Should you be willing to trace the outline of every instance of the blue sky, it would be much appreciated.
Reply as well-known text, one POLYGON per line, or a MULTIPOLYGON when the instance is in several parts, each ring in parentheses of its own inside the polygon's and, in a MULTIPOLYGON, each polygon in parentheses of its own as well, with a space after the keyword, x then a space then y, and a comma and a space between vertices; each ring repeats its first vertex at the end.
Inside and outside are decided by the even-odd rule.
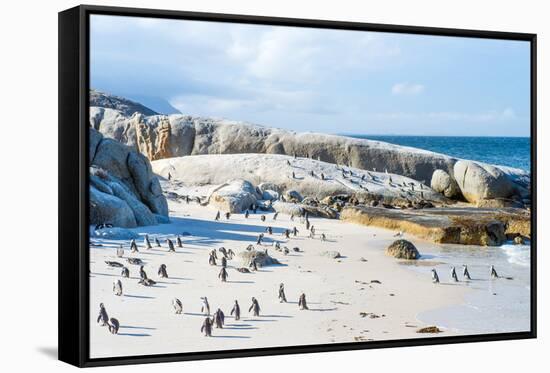
POLYGON ((164 99, 184 114, 219 117, 300 131, 310 131, 334 133, 479 136, 529 136, 529 107, 530 55, 528 42, 348 31, 282 27, 93 15, 91 21, 91 88, 131 98, 164 99))

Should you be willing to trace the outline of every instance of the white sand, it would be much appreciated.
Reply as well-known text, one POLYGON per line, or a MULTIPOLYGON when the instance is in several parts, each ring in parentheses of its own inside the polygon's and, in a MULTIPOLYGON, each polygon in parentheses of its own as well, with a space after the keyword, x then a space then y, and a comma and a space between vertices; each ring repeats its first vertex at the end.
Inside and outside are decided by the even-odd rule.
MULTIPOLYGON (((294 222, 287 216, 281 214, 275 222, 268 213, 266 222, 261 222, 259 213, 246 220, 243 215, 233 215, 229 221, 214 222, 215 210, 195 204, 170 202, 172 224, 135 228, 136 232, 160 238, 164 247, 145 250, 142 239, 138 242, 141 252, 130 255, 128 241, 110 241, 93 239, 104 246, 91 248, 91 357, 117 356, 251 348, 371 340, 434 337, 434 334, 419 334, 415 331, 424 325, 415 318, 417 314, 433 309, 460 304, 467 290, 466 286, 452 286, 434 285, 426 274, 407 269, 395 259, 384 255, 383 249, 394 240, 393 232, 331 220, 310 218, 318 234, 326 233, 328 241, 307 238, 304 226, 296 218, 294 222), (208 265, 208 252, 219 247, 231 248, 237 253, 243 251, 248 244, 255 244, 256 238, 269 224, 275 231, 262 246, 285 265, 261 268, 255 273, 241 274, 232 267, 241 265, 236 258, 228 262, 229 281, 223 284, 217 276, 221 267, 208 265), (227 314, 225 329, 213 329, 213 338, 206 337, 199 332, 204 318, 200 311, 200 296, 207 296, 213 312, 219 307, 227 314), (154 288, 138 285, 139 268, 116 257, 114 247, 123 242, 126 250, 125 256, 138 257, 147 263, 145 268, 149 277, 159 282, 154 288), (118 335, 111 335, 106 328, 95 324, 100 302, 104 303, 110 317, 116 317, 122 324, 118 335), (122 280, 125 295, 119 298, 112 293, 112 282, 120 278, 120 269, 108 267, 104 260, 121 261, 130 268, 131 278, 122 280), (164 239, 186 231, 192 235, 182 236, 184 248, 168 254, 164 239), (297 246, 304 252, 285 256, 270 246, 274 238, 290 248, 297 246), (261 317, 255 318, 248 313, 251 297, 257 297, 261 307, 261 317), (300 230, 298 237, 286 241, 281 234, 282 229, 295 226, 300 230), (235 299, 240 302, 242 317, 239 322, 228 315, 235 299), (183 302, 184 313, 176 316, 170 303, 175 296, 183 302), (288 303, 279 303, 277 296, 278 286, 282 281, 285 285, 288 303), (302 291, 306 294, 310 310, 298 310, 297 300, 302 291), (332 259, 318 255, 324 250, 338 250, 344 258, 332 259), (157 272, 160 263, 166 264, 170 279, 158 279, 157 272), (360 312, 375 313, 379 318, 360 317, 360 312), (369 282, 377 279, 381 284, 369 282)), ((407 237, 413 241, 421 252, 428 243, 407 237)), ((454 334, 451 329, 437 336, 454 334)))

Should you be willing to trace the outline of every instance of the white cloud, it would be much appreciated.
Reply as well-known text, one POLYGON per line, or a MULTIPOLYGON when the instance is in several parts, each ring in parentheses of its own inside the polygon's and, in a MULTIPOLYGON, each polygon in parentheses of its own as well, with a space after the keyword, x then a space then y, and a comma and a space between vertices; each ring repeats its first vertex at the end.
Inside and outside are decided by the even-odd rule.
POLYGON ((405 82, 401 83, 397 83, 392 86, 392 94, 397 95, 418 95, 424 92, 425 88, 425 86, 421 84, 416 84, 405 82))

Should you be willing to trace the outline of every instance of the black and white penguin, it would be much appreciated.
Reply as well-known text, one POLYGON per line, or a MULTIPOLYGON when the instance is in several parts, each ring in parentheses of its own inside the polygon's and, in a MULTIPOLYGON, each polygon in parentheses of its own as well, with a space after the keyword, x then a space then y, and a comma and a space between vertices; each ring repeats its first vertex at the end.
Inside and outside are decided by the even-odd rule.
POLYGON ((113 267, 122 268, 123 266, 124 265, 120 263, 115 261, 105 261, 105 262, 108 266, 113 267))
POLYGON ((208 317, 206 317, 201 327, 201 333, 203 333, 206 335, 204 336, 211 337, 212 335, 212 320, 208 317))
POLYGON ((244 217, 247 219, 249 216, 249 212, 248 208, 245 212, 244 217))
POLYGON ((468 267, 465 265, 463 265, 463 275, 465 279, 470 280, 471 280, 470 273, 469 275, 468 267))
POLYGON ((118 258, 122 258, 124 255, 124 250, 122 245, 120 245, 117 249, 117 250, 116 254, 118 258))
POLYGON ((167 251, 171 252, 175 252, 175 247, 172 240, 168 239, 166 241, 168 245, 169 250, 167 251))
POLYGON ((183 246, 182 241, 179 235, 178 235, 176 239, 177 245, 180 248, 184 247, 183 246))
POLYGON ((146 249, 150 249, 152 248, 149 238, 150 237, 146 234, 144 238, 144 242, 146 247, 146 249))
POLYGON ((249 312, 253 311, 253 315, 256 316, 260 316, 260 307, 258 302, 256 298, 252 297, 252 303, 248 310, 249 312))
POLYGON ((114 281, 113 284, 113 291, 116 296, 121 296, 123 292, 122 285, 122 283, 119 278, 118 280, 114 281))
POLYGON ((225 247, 221 247, 217 250, 222 253, 225 258, 227 258, 228 254, 227 249, 226 251, 225 247))
POLYGON ((431 270, 432 276, 432 282, 435 283, 439 283, 440 281, 439 282, 439 277, 435 269, 433 269, 431 270))
POLYGON ((296 227, 294 226, 292 231, 293 235, 294 236, 296 237, 298 233, 298 231, 296 227))
POLYGON ((322 241, 326 241, 326 236, 323 232, 321 235, 321 239, 322 241))
POLYGON ((279 212, 275 212, 273 216, 273 220, 276 220, 278 216, 279 212))
POLYGON ((284 285, 282 282, 279 287, 278 297, 281 304, 282 302, 286 303, 287 301, 284 289, 284 285))
POLYGON ((257 245, 260 245, 262 242, 263 237, 264 237, 263 233, 260 233, 257 240, 257 245))
POLYGON ((228 277, 228 275, 227 271, 225 267, 222 267, 218 275, 218 278, 220 278, 222 282, 226 282, 228 277))
POLYGON ((209 264, 213 266, 216 266, 217 265, 216 260, 216 256, 211 253, 210 252, 209 259, 209 264))
POLYGON ((146 272, 144 271, 144 267, 142 264, 140 267, 139 275, 140 273, 140 277, 143 281, 144 280, 148 278, 146 272))
POLYGON ((121 271, 121 276, 124 278, 129 278, 130 274, 129 269, 127 267, 123 267, 121 271))
POLYGON ((226 212, 225 215, 226 220, 229 220, 231 215, 231 213, 230 212, 226 212))
POLYGON ((235 320, 240 320, 240 307, 237 300, 236 299, 233 307, 231 311, 231 315, 234 315, 235 320))
POLYGON ((161 247, 161 244, 157 237, 155 237, 155 242, 157 246, 157 247, 161 247))
POLYGON ((156 284, 156 281, 153 280, 148 278, 143 278, 139 280, 138 283, 144 286, 148 286, 146 287, 152 286, 156 284))
POLYGON ((308 310, 308 306, 307 305, 305 293, 302 293, 299 298, 298 305, 300 310, 308 310))
POLYGON ((109 319, 107 312, 103 303, 100 303, 99 308, 100 306, 99 314, 97 319, 97 323, 100 323, 101 326, 105 326, 108 325, 109 319))
POLYGON ((230 248, 227 252, 227 254, 229 258, 229 259, 233 259, 233 258, 235 255, 234 251, 231 249, 230 248))
POLYGON ((162 278, 168 278, 167 269, 166 271, 166 266, 165 264, 161 264, 158 270, 158 275, 162 278))
POLYGON ((202 302, 201 311, 203 313, 208 316, 210 316, 210 308, 209 303, 207 297, 201 297, 202 302))
POLYGON ((450 275, 454 282, 458 282, 459 281, 457 275, 455 268, 456 267, 452 267, 450 275))
POLYGON ((214 321, 216 328, 223 328, 225 316, 223 312, 219 307, 215 312, 213 316, 214 321))
POLYGON ((139 258, 127 258, 127 262, 130 264, 135 265, 142 265, 144 264, 142 260, 139 258))
POLYGON ((215 221, 219 221, 219 220, 221 216, 221 214, 219 210, 218 210, 215 217, 215 221))
POLYGON ((266 232, 270 235, 272 235, 273 231, 271 226, 269 226, 266 228, 266 232))
POLYGON ((134 253, 139 252, 135 239, 132 239, 130 247, 131 248, 131 252, 134 253))
POLYGON ((119 321, 115 318, 110 318, 108 325, 109 331, 112 334, 118 334, 118 332, 120 325, 119 321))
POLYGON ((221 265, 223 268, 227 267, 227 260, 225 256, 223 257, 222 257, 221 261, 221 265))
POLYGON ((183 310, 182 302, 177 298, 174 298, 172 301, 172 305, 174 309, 176 314, 181 314, 183 310))
POLYGON ((495 279, 498 278, 499 278, 499 276, 496 271, 494 266, 492 265, 491 264, 490 270, 490 274, 491 278, 495 279))

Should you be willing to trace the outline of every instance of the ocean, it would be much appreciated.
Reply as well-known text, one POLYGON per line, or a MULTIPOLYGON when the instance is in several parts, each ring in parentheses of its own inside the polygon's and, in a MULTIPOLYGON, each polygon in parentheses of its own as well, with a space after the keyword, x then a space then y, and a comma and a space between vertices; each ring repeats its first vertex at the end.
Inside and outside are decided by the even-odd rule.
POLYGON ((357 138, 374 140, 386 142, 398 145, 413 147, 436 152, 459 158, 474 160, 487 163, 512 167, 530 171, 530 137, 460 137, 438 136, 409 136, 387 135, 365 135, 347 134, 346 136, 357 138))

